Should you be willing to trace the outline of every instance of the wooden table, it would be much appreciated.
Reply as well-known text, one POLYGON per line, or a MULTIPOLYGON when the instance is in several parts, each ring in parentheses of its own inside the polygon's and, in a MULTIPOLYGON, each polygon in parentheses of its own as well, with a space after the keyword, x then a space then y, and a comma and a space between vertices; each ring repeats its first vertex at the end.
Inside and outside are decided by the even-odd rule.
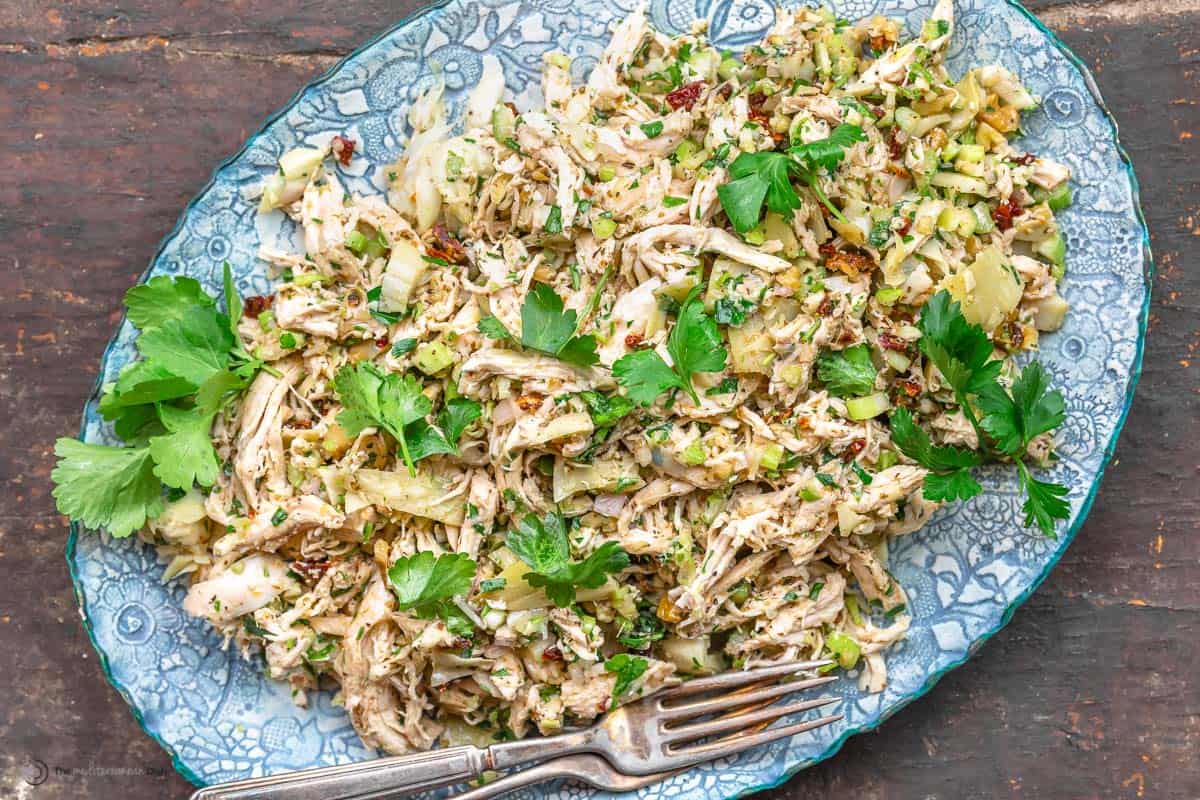
MULTIPOLYGON (((119 319, 122 294, 144 269, 162 237, 219 160, 233 152, 270 112, 343 55, 413 7, 415 2, 215 2, 128 0, 115 5, 88 0, 3 0, 0 4, 0 256, 0 638, 0 796, 16 798, 181 798, 190 790, 105 681, 78 618, 63 556, 66 529, 49 496, 53 438, 74 432, 103 347, 119 319), (54 770, 44 785, 24 785, 24 765, 34 757, 54 770)), ((1200 244, 1200 2, 1196 0, 1038 0, 1032 8, 1092 66, 1139 172, 1158 265, 1145 369, 1132 413, 1091 518, 1053 575, 984 651, 874 734, 856 737, 834 758, 762 796, 776 798, 1200 798, 1200 523, 1199 458, 1200 278, 1193 253, 1200 244)))

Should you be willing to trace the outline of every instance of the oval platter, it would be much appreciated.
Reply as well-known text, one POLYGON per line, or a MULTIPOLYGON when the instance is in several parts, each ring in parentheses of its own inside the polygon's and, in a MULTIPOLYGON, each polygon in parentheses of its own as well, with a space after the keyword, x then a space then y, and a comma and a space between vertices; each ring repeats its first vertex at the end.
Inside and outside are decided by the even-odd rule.
MULTIPOLYGON (((1078 59, 1028 12, 1012 0, 959 0, 949 66, 958 75, 970 64, 1001 63, 1020 75, 1042 104, 1025 118, 1027 147, 1071 166, 1076 203, 1060 217, 1069 247, 1064 294, 1073 306, 1063 330, 1043 338, 1041 358, 1066 396, 1068 414, 1052 479, 1070 486, 1071 518, 1053 541, 1022 527, 1014 470, 986 473, 984 495, 941 511, 925 530, 895 542, 890 565, 909 593, 913 618, 909 638, 889 652, 889 687, 875 696, 859 692, 853 673, 831 685, 847 718, 836 725, 690 771, 639 792, 643 798, 739 796, 777 785, 799 770, 831 756, 850 735, 872 729, 925 692, 999 630, 1054 566, 1084 521, 1112 452, 1139 374, 1147 318, 1152 262, 1132 168, 1091 77, 1078 59)), ((407 108, 440 72, 454 116, 484 70, 504 69, 510 98, 526 109, 537 101, 542 54, 557 47, 573 56, 576 81, 587 75, 604 45, 610 24, 631 10, 636 0, 449 0, 406 19, 360 48, 299 94, 217 170, 163 242, 145 276, 186 274, 217 290, 223 261, 231 262, 242 294, 269 294, 270 282, 255 253, 262 242, 291 248, 294 230, 277 214, 260 217, 250 196, 288 148, 345 134, 360 142, 361 155, 344 174, 351 191, 380 191, 383 165, 395 159, 407 132, 407 108)), ((197 785, 371 758, 329 693, 314 695, 308 709, 293 706, 286 686, 266 679, 258 664, 225 649, 207 624, 182 612, 183 585, 162 583, 154 551, 133 538, 118 540, 72 525, 67 556, 82 616, 108 679, 129 704, 143 729, 167 750, 180 773, 197 785)), ((678 33, 703 18, 718 47, 739 49, 761 38, 773 21, 773 5, 765 0, 651 0, 649 14, 658 29, 678 33)), ((81 435, 85 441, 116 443, 96 409, 100 387, 134 356, 134 328, 125 320, 104 352, 98 383, 85 409, 81 435)), ((851 20, 877 13, 900 17, 915 34, 933 0, 836 0, 836 13, 851 20)), ((581 797, 592 791, 571 785, 524 791, 523 797, 581 797)))

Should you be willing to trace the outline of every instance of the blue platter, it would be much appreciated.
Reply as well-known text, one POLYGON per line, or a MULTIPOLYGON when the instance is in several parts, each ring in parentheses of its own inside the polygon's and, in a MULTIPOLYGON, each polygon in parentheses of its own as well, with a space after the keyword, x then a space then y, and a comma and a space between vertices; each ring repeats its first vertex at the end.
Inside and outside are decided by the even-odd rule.
MULTIPOLYGON (((1071 519, 1054 541, 1022 527, 1014 469, 988 473, 982 497, 944 509, 927 529, 895 542, 890 565, 910 595, 913 620, 909 638, 889 653, 889 685, 882 694, 862 694, 852 675, 831 686, 843 699, 844 722, 689 772, 639 792, 642 797, 736 797, 777 783, 836 752, 848 736, 877 726, 980 648, 1050 572, 1083 523, 1110 458, 1139 374, 1147 317, 1152 263, 1135 178, 1113 122, 1084 66, 1056 37, 1012 0, 958 0, 950 66, 956 75, 972 64, 1001 63, 1020 75, 1042 104, 1025 118, 1027 148, 1071 166, 1076 203, 1061 216, 1069 248, 1064 294, 1073 308, 1063 329, 1042 341, 1041 357, 1066 395, 1068 413, 1053 478, 1070 486, 1071 519)), ((144 276, 188 274, 216 290, 223 261, 231 262, 242 294, 268 294, 271 283, 255 254, 261 242, 289 246, 293 232, 276 214, 260 218, 248 196, 288 148, 345 134, 362 143, 346 179, 354 192, 378 191, 383 166, 394 159, 407 131, 406 109, 439 69, 455 109, 486 69, 503 68, 512 99, 525 108, 536 102, 543 53, 558 47, 573 56, 577 80, 586 76, 604 46, 610 23, 630 11, 635 0, 451 0, 408 18, 358 50, 300 93, 224 164, 186 209, 144 276)), ((264 678, 258 665, 226 649, 205 622, 188 618, 180 607, 184 586, 164 583, 153 551, 133 538, 118 540, 72 526, 67 555, 85 625, 112 684, 130 704, 141 726, 169 752, 177 769, 196 785, 371 758, 329 694, 315 695, 308 709, 294 707, 287 687, 264 678)), ((659 29, 677 33, 703 18, 716 45, 736 50, 758 40, 773 22, 772 5, 764 0, 651 0, 649 15, 659 29)), ((116 443, 97 412, 98 388, 134 356, 134 329, 124 321, 105 351, 99 381, 85 409, 81 435, 85 441, 116 443)), ((832 4, 839 15, 853 19, 877 13, 903 18, 914 33, 933 5, 923 0, 843 0, 832 4)), ((525 791, 526 797, 578 797, 591 792, 574 785, 525 791)))

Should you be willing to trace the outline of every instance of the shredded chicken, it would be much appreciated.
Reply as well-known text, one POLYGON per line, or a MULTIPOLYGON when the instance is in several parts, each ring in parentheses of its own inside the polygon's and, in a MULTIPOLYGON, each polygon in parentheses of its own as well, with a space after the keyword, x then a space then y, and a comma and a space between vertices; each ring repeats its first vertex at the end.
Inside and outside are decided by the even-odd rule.
MULTIPOLYGON (((567 54, 545 55, 544 109, 520 112, 504 100, 503 69, 490 57, 457 136, 437 85, 409 110, 412 134, 389 174, 387 199, 348 194, 333 160, 276 178, 264 210, 285 212, 302 233, 303 252, 261 251, 280 285, 238 329, 244 349, 269 366, 211 424, 221 468, 211 489, 175 498, 143 534, 190 587, 183 607, 244 647, 262 645, 270 675, 290 682, 299 703, 322 677, 341 684, 340 697, 364 743, 392 753, 561 730, 689 676, 832 653, 872 692, 887 685, 885 653, 909 628, 906 594, 887 567, 888 539, 920 529, 940 505, 923 494, 928 472, 895 444, 886 413, 904 405, 940 445, 979 448, 978 433, 919 346, 916 310, 941 288, 989 327, 1000 360, 1062 323, 1060 241, 1049 198, 1070 180, 1065 165, 1014 151, 1006 140, 1033 99, 1008 69, 986 65, 953 80, 941 61, 955 29, 951 0, 940 0, 918 38, 902 42, 897 23, 878 16, 848 25, 821 9, 780 10, 772 34, 740 59, 719 53, 699 32, 673 38, 655 31, 641 8, 621 22, 584 85, 574 84, 567 54), (826 153, 775 174, 798 199, 780 206, 779 187, 743 169, 790 153, 826 153), (627 365, 652 360, 664 389, 650 399, 635 395, 627 365), (677 341, 685 307, 711 323, 715 339, 677 341), (831 163, 829 137, 858 129, 831 163), (736 193, 758 214, 741 226, 736 193), (851 390, 836 379, 849 364, 858 372, 851 390), (347 374, 369 382, 352 392, 347 374)), ((1042 458, 1053 444, 1047 435, 1029 445, 1042 458)))

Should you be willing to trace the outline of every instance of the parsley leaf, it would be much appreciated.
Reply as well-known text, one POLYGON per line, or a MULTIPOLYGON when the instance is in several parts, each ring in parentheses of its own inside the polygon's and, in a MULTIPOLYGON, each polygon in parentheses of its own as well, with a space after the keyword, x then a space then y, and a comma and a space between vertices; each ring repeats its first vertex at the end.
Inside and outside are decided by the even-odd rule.
POLYGON ((996 379, 1002 366, 999 360, 989 361, 993 350, 992 343, 980 326, 970 324, 962 314, 960 305, 947 291, 943 290, 936 293, 922 308, 918 326, 922 333, 918 346, 941 372, 957 394, 975 393, 996 379))
POLYGON ((205 293, 200 283, 192 278, 156 276, 144 284, 133 287, 126 292, 125 299, 129 321, 143 331, 159 327, 168 321, 180 319, 192 306, 211 307, 215 305, 213 298, 205 293))
POLYGON ((219 464, 211 439, 212 414, 202 414, 193 409, 184 409, 162 404, 158 409, 159 418, 168 433, 149 439, 149 451, 155 463, 153 472, 166 486, 186 490, 191 489, 194 482, 206 487, 212 486, 218 476, 219 464))
POLYGON ((626 653, 619 653, 608 659, 604 665, 606 671, 616 676, 612 692, 613 699, 617 699, 627 692, 635 681, 645 673, 648 667, 648 661, 642 657, 632 656, 626 653))
POLYGON ((662 132, 664 128, 664 123, 660 120, 655 120, 655 121, 644 123, 639 126, 645 136, 649 139, 657 138, 662 132))
MULTIPOLYGON (((550 286, 536 282, 526 297, 521 310, 522 327, 521 342, 525 346, 580 366, 589 366, 598 362, 595 337, 591 335, 575 336, 579 317, 574 309, 564 311, 563 301, 550 286)), ((491 335, 487 330, 484 335, 491 335)))
POLYGON ((55 451, 58 461, 51 475, 54 485, 53 494, 59 511, 91 528, 105 527, 113 537, 126 537, 163 511, 162 485, 153 473, 153 460, 147 447, 125 448, 90 444, 66 437, 56 440, 55 451))
POLYGON ((827 390, 837 397, 860 396, 873 392, 877 372, 871 360, 869 349, 866 344, 859 344, 837 352, 823 352, 818 359, 817 373, 820 380, 825 383, 827 390))
POLYGON ((550 206, 550 209, 544 227, 545 232, 549 234, 557 234, 561 233, 563 229, 563 225, 561 208, 557 205, 550 206))
POLYGON ((164 510, 163 485, 185 492, 197 482, 207 487, 215 482, 219 467, 209 436, 212 418, 232 394, 246 387, 264 364, 246 353, 235 330, 243 305, 233 286, 231 269, 226 263, 224 296, 229 315, 220 312, 214 299, 194 279, 157 277, 126 292, 129 320, 141 329, 136 344, 143 359, 123 368, 115 383, 106 386, 98 408, 122 439, 139 443, 134 447, 104 447, 61 438, 56 444, 57 465, 52 474, 59 511, 91 527, 105 527, 115 536, 126 536, 164 510))
POLYGON ((477 325, 478 331, 488 338, 496 340, 512 339, 512 335, 498 318, 493 315, 488 315, 480 319, 477 325))
POLYGON ((739 233, 745 234, 758 224, 763 204, 765 200, 769 210, 789 218, 792 211, 801 207, 801 201, 790 181, 789 173, 795 165, 786 155, 774 152, 741 153, 730 166, 729 171, 733 181, 718 187, 718 197, 731 223, 739 233))
POLYGON ((924 483, 924 497, 932 501, 966 500, 979 494, 983 489, 969 472, 971 468, 982 463, 982 456, 975 451, 959 447, 933 445, 928 434, 915 423, 909 410, 902 407, 896 409, 890 416, 892 442, 907 456, 929 471, 924 483))
POLYGON ((717 323, 733 327, 737 327, 745 323, 747 316, 755 307, 755 303, 748 299, 723 297, 717 299, 714 304, 714 317, 717 323))
POLYGON ((665 632, 665 627, 651 609, 641 608, 635 621, 622 618, 617 633, 617 641, 625 646, 635 650, 648 650, 653 642, 663 639, 665 632))
POLYGON ((827 138, 791 147, 788 151, 795 159, 811 170, 821 168, 831 173, 844 160, 847 150, 857 142, 867 140, 860 126, 842 123, 827 138))
POLYGON ((687 391, 697 405, 701 403, 692 383, 692 374, 699 372, 718 372, 724 370, 727 356, 715 319, 706 314, 700 295, 703 287, 699 285, 692 289, 681 306, 677 320, 668 337, 667 348, 674 364, 670 367, 654 350, 641 350, 625 355, 613 364, 613 376, 625 387, 631 400, 641 405, 649 405, 662 393, 672 388, 679 388, 687 391))
POLYGON ((1046 537, 1056 538, 1055 520, 1066 519, 1070 516, 1070 504, 1064 499, 1069 491, 1066 486, 1037 480, 1032 475, 1023 461, 1018 461, 1018 466, 1021 484, 1026 494, 1026 499, 1022 506, 1025 516, 1024 522, 1026 526, 1036 525, 1046 537))
POLYGON ((612 366, 613 375, 625 389, 630 400, 639 405, 650 406, 660 394, 674 388, 684 388, 681 379, 657 352, 648 350, 638 350, 621 357, 612 366))
POLYGON ((165 320, 161 326, 142 332, 136 343, 142 356, 174 375, 190 382, 194 390, 216 373, 224 369, 230 363, 230 351, 236 342, 229 328, 228 318, 208 306, 193 306, 177 318, 165 320))
POLYGON ((634 403, 627 397, 618 394, 606 395, 596 391, 588 390, 579 393, 579 396, 586 406, 595 428, 609 427, 630 413, 634 407, 634 403))
POLYGON ((415 459, 409 449, 409 426, 420 422, 411 432, 421 444, 419 458, 445 451, 438 448, 437 437, 444 441, 440 433, 433 434, 424 419, 432 409, 432 401, 423 393, 420 381, 410 375, 386 374, 369 361, 343 367, 334 380, 334 387, 345 408, 336 419, 351 438, 367 427, 379 427, 391 434, 399 443, 402 457, 411 475, 415 475, 415 459))
POLYGON ((674 370, 679 373, 685 388, 699 405, 699 401, 690 377, 696 372, 718 372, 724 370, 727 356, 715 319, 706 314, 700 296, 702 287, 698 285, 691 290, 681 307, 676 323, 668 337, 667 348, 674 362, 674 370))
POLYGON ((421 551, 413 555, 397 559, 388 570, 388 578, 400 609, 413 611, 420 619, 441 618, 447 622, 447 627, 454 633, 469 635, 473 628, 464 614, 452 601, 454 597, 465 595, 470 591, 476 570, 476 563, 466 555, 461 553, 435 555, 429 551, 421 551))
POLYGON ((718 197, 735 230, 744 234, 757 225, 764 200, 769 210, 789 219, 793 211, 801 206, 801 200, 791 181, 793 176, 805 182, 832 214, 841 219, 841 213, 822 192, 817 181, 817 172, 822 169, 832 172, 844 158, 846 148, 866 138, 859 126, 841 124, 825 139, 792 147, 785 153, 770 151, 740 154, 729 167, 731 182, 718 187, 718 197))
POLYGON ((597 588, 606 582, 608 574, 618 572, 628 566, 629 558, 617 542, 605 542, 581 562, 571 561, 565 521, 560 514, 553 512, 542 519, 532 515, 525 516, 514 530, 506 534, 506 546, 533 570, 522 577, 533 588, 542 588, 554 604, 563 608, 574 602, 577 588, 597 588))
POLYGON ((739 383, 736 377, 729 376, 721 380, 716 386, 706 389, 705 396, 718 396, 737 392, 739 388, 739 383))
POLYGON ((1017 456, 1026 449, 1032 439, 1061 425, 1065 418, 1065 404, 1060 391, 1048 391, 1049 379, 1040 362, 1033 362, 1026 367, 1013 383, 1010 393, 996 382, 982 388, 978 396, 978 404, 983 414, 980 424, 995 440, 998 449, 1011 456, 1017 456))

